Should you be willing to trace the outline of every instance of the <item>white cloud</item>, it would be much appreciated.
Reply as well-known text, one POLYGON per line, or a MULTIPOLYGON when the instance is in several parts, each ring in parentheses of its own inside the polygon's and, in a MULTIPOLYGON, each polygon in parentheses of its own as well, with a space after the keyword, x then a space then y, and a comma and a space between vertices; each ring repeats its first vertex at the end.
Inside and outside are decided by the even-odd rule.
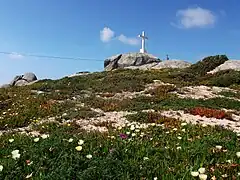
POLYGON ((115 33, 110 28, 106 27, 104 29, 100 31, 100 37, 101 41, 106 42, 108 42, 112 40, 114 36, 115 33))
POLYGON ((196 7, 194 8, 190 8, 182 10, 177 11, 176 15, 178 19, 178 24, 173 24, 173 23, 171 24, 180 28, 187 28, 185 29, 194 28, 202 28, 206 27, 213 26, 216 22, 217 17, 215 16, 213 12, 207 9, 204 9, 200 7, 196 7))
POLYGON ((9 54, 9 58, 12 59, 23 59, 24 57, 24 56, 18 53, 12 52, 13 53, 9 54))
POLYGON ((126 37, 125 35, 121 34, 118 38, 118 40, 125 44, 132 45, 139 45, 140 44, 140 40, 136 38, 134 38, 126 37))
POLYGON ((132 37, 128 37, 123 34, 119 35, 120 36, 115 36, 115 32, 109 28, 108 27, 104 27, 103 30, 100 31, 100 37, 101 41, 105 43, 109 42, 114 39, 119 41, 125 44, 132 45, 139 45, 140 43, 140 39, 132 37))

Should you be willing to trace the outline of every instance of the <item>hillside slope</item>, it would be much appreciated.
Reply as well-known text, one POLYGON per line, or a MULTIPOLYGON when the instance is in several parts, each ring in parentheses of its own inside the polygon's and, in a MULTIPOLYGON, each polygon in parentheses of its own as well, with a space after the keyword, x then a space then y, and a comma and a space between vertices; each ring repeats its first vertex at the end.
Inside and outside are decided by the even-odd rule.
POLYGON ((27 178, 38 179, 155 179, 193 179, 194 174, 198 175, 197 170, 201 173, 200 177, 207 175, 208 180, 214 176, 218 179, 226 176, 237 179, 240 171, 240 145, 239 141, 240 131, 240 96, 239 75, 233 74, 239 72, 225 71, 214 75, 204 74, 199 75, 189 74, 185 70, 172 69, 152 70, 146 71, 126 69, 99 73, 90 73, 82 76, 68 77, 58 80, 41 80, 29 86, 0 89, 0 179, 23 179, 27 178), (226 78, 222 83, 218 80, 222 78, 226 78))

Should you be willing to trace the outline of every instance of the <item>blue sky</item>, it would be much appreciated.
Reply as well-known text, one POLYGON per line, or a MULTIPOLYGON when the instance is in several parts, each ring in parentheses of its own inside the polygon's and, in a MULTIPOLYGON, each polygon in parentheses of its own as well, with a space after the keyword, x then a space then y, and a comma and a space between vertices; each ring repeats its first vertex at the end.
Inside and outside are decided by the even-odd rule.
POLYGON ((136 37, 144 29, 149 39, 146 44, 148 52, 164 60, 168 53, 170 58, 186 60, 191 62, 195 62, 205 56, 219 54, 226 54, 229 58, 236 59, 240 59, 239 48, 240 37, 239 8, 240 4, 239 0, 160 0, 81 0, 40 0, 36 1, 30 0, 0 0, 0 51, 18 53, 18 55, 0 55, 0 84, 9 82, 15 75, 19 75, 25 72, 34 72, 40 78, 59 78, 80 71, 99 71, 103 70, 103 62, 105 58, 120 53, 140 51, 140 40, 136 37), (38 58, 24 56, 21 54, 30 54, 94 59, 99 59, 99 61, 80 61, 56 59, 38 58))

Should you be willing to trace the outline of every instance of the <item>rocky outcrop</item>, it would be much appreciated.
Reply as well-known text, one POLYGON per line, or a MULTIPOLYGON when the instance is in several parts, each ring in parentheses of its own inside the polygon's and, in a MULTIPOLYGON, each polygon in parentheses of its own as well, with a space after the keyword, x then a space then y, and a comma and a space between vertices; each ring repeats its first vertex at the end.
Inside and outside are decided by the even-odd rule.
POLYGON ((191 64, 191 63, 185 61, 179 60, 170 60, 162 61, 158 58, 150 54, 144 53, 128 53, 126 54, 120 54, 109 58, 104 61, 104 67, 105 71, 111 71, 111 70, 123 68, 128 69, 139 69, 143 70, 154 69, 175 68, 186 68, 192 65, 191 64))
POLYGON ((127 53, 125 54, 121 54, 114 56, 113 56, 109 58, 104 61, 104 67, 105 71, 110 71, 116 69, 124 68, 132 66, 139 66, 148 64, 161 62, 162 61, 158 58, 150 54, 144 53, 127 53))
POLYGON ((18 75, 14 77, 14 78, 9 84, 5 84, 0 87, 1 88, 7 88, 13 86, 22 86, 26 85, 31 84, 36 81, 37 81, 37 78, 35 74, 30 72, 27 73, 23 74, 25 75, 18 75))
POLYGON ((225 62, 224 63, 217 67, 213 70, 208 72, 208 74, 212 74, 217 72, 220 71, 227 70, 231 70, 240 71, 240 60, 229 60, 225 62))
POLYGON ((191 64, 191 63, 181 60, 168 60, 164 61, 156 63, 152 63, 139 66, 131 66, 126 68, 131 69, 139 69, 144 70, 153 69, 157 69, 174 68, 186 68, 192 65, 191 64))

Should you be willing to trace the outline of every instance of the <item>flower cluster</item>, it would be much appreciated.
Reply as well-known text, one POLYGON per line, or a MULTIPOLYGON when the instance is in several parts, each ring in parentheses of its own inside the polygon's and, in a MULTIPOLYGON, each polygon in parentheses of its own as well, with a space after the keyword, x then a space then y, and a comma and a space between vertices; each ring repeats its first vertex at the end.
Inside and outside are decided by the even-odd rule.
POLYGON ((197 107, 192 109, 191 110, 190 108, 189 113, 193 115, 198 115, 202 117, 204 116, 208 118, 215 117, 213 118, 221 119, 225 118, 228 119, 232 119, 231 115, 222 110, 211 109, 202 107, 197 107))

